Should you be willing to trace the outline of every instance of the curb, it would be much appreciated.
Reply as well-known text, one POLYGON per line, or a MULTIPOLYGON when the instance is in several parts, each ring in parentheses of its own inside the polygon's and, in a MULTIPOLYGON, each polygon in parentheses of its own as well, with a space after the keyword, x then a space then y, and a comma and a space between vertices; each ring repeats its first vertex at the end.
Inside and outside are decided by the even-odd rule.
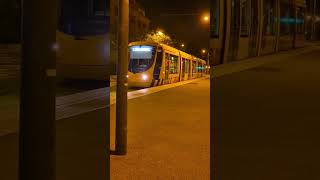
POLYGON ((211 73, 211 78, 215 78, 246 70, 250 69, 267 64, 275 62, 279 62, 284 60, 288 60, 291 56, 292 57, 299 55, 318 49, 320 49, 320 47, 314 46, 309 46, 301 48, 287 51, 283 51, 273 54, 261 56, 233 62, 216 66, 212 68, 211 73))

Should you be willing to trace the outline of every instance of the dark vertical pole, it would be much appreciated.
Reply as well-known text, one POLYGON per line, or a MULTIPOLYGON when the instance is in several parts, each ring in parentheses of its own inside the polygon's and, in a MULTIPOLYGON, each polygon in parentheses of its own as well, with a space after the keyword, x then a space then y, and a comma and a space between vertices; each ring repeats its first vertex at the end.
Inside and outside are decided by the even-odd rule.
POLYGON ((127 96, 128 86, 127 82, 128 60, 128 44, 129 22, 129 0, 119 0, 119 24, 118 29, 119 27, 118 38, 118 54, 117 77, 117 84, 116 107, 116 153, 119 155, 125 155, 127 151, 127 96))
POLYGON ((22 0, 22 75, 20 113, 20 132, 19 163, 19 180, 55 180, 55 54, 54 49, 56 38, 56 31, 57 9, 56 0, 22 0))
MULTIPOLYGON (((296 48, 297 36, 297 30, 298 26, 297 23, 294 23, 294 27, 293 42, 293 48, 296 48)), ((298 12, 296 4, 290 5, 292 6, 293 16, 294 14, 294 18, 296 21, 298 17, 296 16, 298 15, 297 12, 298 12)))
POLYGON ((312 19, 312 23, 311 34, 311 41, 315 40, 315 26, 316 20, 315 22, 316 16, 316 0, 313 0, 312 3, 312 17, 311 15, 312 19))

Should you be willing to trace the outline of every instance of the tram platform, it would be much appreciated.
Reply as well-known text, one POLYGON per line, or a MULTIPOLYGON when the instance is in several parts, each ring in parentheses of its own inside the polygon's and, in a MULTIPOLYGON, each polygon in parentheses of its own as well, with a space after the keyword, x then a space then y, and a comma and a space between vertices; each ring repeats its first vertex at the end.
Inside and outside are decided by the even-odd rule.
MULTIPOLYGON (((215 152, 221 153, 216 160, 217 179, 231 180, 236 179, 254 180, 258 179, 293 180, 298 179, 318 179, 319 146, 317 102, 320 89, 319 83, 320 47, 316 46, 243 61, 217 67, 212 73, 215 90, 214 95, 216 100, 212 107, 215 120, 224 119, 216 122, 215 131, 221 135, 215 152)), ((205 179, 209 179, 210 171, 209 161, 210 153, 209 122, 210 104, 209 79, 201 79, 164 89, 142 90, 130 93, 128 113, 128 156, 111 156, 111 180, 134 179, 205 179)), ((59 99, 60 107, 63 111, 79 112, 70 116, 61 116, 57 124, 57 167, 58 179, 78 180, 97 179, 103 176, 99 168, 103 167, 105 138, 103 128, 109 116, 111 116, 111 149, 114 149, 114 130, 115 122, 114 99, 111 91, 110 107, 105 98, 99 108, 95 107, 99 105, 94 99, 88 99, 80 103, 73 103, 77 99, 85 96, 79 94, 59 99), (78 113, 88 107, 96 108, 78 113)), ((0 179, 12 180, 16 179, 17 159, 17 134, 14 131, 0 135, 0 179)), ((107 97, 107 89, 101 89, 87 94, 98 97, 107 97)))
POLYGON ((320 136, 318 128, 320 124, 319 118, 320 80, 320 45, 311 51, 294 54, 303 49, 292 52, 280 61, 276 61, 276 57, 268 56, 263 58, 273 58, 273 62, 238 72, 216 77, 213 82, 214 90, 214 101, 211 107, 214 121, 213 125, 215 161, 214 166, 216 174, 214 179, 222 180, 253 180, 262 179, 285 180, 314 179, 319 179, 320 144, 319 140, 320 136))
MULTIPOLYGON (((111 156, 111 179, 166 179, 176 179, 190 177, 205 179, 209 179, 209 153, 210 149, 209 136, 209 96, 210 84, 209 78, 203 78, 177 84, 140 90, 129 93, 128 116, 128 156, 111 156)), ((78 115, 66 116, 57 116, 57 169, 57 179, 78 179, 97 179, 103 176, 99 171, 99 166, 103 168, 103 153, 105 140, 103 134, 109 114, 110 115, 111 137, 111 149, 114 149, 115 131, 115 99, 111 91, 110 106, 102 101, 106 101, 106 89, 100 89, 91 94, 100 97, 99 101, 82 99, 83 101, 72 108, 78 107, 78 115), (80 113, 81 108, 101 105, 98 109, 80 113), (110 114, 107 112, 110 107, 110 114)), ((0 178, 10 180, 16 178, 15 168, 17 164, 17 134, 11 133, 0 137, 0 157, 2 161, 0 169, 11 175, 1 177, 5 174, 0 173, 0 178)), ((64 105, 68 104, 71 108, 73 103, 79 100, 83 94, 73 95, 73 101, 66 97, 57 100, 57 113, 61 107, 65 112, 73 110, 64 105)))

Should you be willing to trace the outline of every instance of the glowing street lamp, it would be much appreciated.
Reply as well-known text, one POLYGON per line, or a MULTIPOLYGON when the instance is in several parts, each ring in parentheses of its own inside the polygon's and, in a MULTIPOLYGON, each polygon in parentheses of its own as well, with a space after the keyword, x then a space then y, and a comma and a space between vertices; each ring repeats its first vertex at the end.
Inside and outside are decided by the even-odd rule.
POLYGON ((161 35, 165 34, 163 32, 159 30, 157 33, 157 34, 161 36, 161 35))
POLYGON ((205 16, 204 15, 203 20, 207 22, 208 20, 209 22, 209 16, 205 16))
POLYGON ((183 44, 181 44, 181 47, 185 47, 185 45, 183 44))
POLYGON ((206 52, 206 50, 204 49, 202 49, 202 53, 205 54, 206 52))

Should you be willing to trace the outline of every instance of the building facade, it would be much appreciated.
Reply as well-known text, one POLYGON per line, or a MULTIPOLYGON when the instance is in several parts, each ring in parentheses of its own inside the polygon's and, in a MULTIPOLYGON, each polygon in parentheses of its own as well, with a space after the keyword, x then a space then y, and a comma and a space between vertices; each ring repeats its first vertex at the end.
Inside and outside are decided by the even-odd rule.
MULTIPOLYGON (((149 18, 146 17, 145 11, 141 4, 136 0, 130 0, 129 3, 130 4, 129 11, 129 42, 136 41, 140 39, 145 33, 149 31, 150 26, 150 22, 149 18)), ((116 63, 117 55, 117 33, 119 6, 118 6, 119 1, 117 0, 110 0, 111 5, 110 6, 110 24, 111 56, 111 62, 112 62, 116 63)))
POLYGON ((3 43, 7 44, 8 43, 12 44, 13 43, 18 43, 20 40, 20 5, 21 7, 20 2, 19 0, 1 0, 0 3, 0 44, 3 43))
POLYGON ((308 40, 315 41, 320 40, 320 0, 306 0, 306 39, 308 40))
MULTIPOLYGON (((138 40, 141 36, 149 30, 150 22, 149 18, 146 17, 145 11, 141 4, 136 0, 130 0, 130 7, 129 14, 130 12, 129 22, 130 20, 129 26, 129 30, 130 34, 129 37, 130 41, 134 41, 138 40)), ((116 33, 117 25, 117 20, 119 9, 118 4, 118 0, 111 0, 111 7, 110 11, 111 25, 112 30, 111 33, 116 33)))

